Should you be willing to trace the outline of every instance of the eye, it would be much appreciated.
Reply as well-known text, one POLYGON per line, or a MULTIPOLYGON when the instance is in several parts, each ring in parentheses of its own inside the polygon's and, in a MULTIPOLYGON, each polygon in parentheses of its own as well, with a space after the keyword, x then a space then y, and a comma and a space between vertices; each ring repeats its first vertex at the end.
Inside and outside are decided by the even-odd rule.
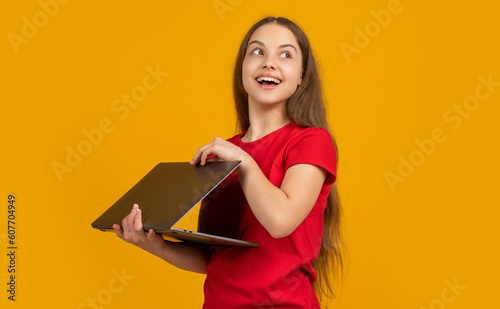
POLYGON ((292 58, 292 55, 288 52, 285 51, 281 53, 280 57, 287 58, 292 58))
POLYGON ((254 48, 251 52, 251 54, 258 55, 263 55, 263 51, 259 48, 254 48))

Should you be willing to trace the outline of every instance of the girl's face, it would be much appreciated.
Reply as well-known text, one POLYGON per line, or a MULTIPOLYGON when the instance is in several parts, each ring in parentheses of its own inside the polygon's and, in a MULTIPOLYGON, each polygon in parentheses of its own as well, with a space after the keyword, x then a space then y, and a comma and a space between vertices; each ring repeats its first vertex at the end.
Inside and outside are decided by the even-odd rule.
POLYGON ((273 23, 269 23, 257 29, 250 38, 243 63, 242 72, 242 80, 244 88, 248 95, 249 104, 255 103, 268 105, 273 104, 286 103, 290 97, 295 91, 302 80, 302 55, 296 39, 293 33, 286 27, 273 23))

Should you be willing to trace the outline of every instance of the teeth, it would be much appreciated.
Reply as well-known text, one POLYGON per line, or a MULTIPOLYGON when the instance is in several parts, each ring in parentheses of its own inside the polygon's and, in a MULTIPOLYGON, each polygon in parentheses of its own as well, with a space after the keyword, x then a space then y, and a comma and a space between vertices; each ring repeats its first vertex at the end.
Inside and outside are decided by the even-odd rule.
POLYGON ((260 77, 258 78, 257 79, 257 80, 259 83, 265 81, 272 82, 276 84, 279 84, 281 81, 275 78, 269 77, 260 77))

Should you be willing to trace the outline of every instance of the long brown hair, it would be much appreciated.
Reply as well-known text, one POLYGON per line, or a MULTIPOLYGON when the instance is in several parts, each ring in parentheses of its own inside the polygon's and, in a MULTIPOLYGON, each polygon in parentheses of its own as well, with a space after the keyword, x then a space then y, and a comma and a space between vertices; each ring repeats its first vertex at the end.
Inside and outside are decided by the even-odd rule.
MULTIPOLYGON (((269 23, 276 23, 289 29, 295 36, 301 50, 303 63, 303 70, 302 81, 287 103, 286 109, 288 117, 300 127, 317 127, 326 129, 330 134, 336 149, 338 160, 338 147, 327 121, 323 92, 319 72, 308 38, 298 25, 284 17, 266 17, 252 26, 244 38, 239 49, 234 70, 233 85, 233 92, 239 129, 244 132, 250 126, 249 119, 248 96, 243 86, 242 77, 242 67, 248 43, 252 34, 260 27, 269 23)), ((343 256, 346 248, 341 233, 341 219, 342 209, 337 188, 337 180, 332 186, 327 202, 327 206, 324 212, 324 226, 321 246, 318 258, 314 261, 313 266, 318 275, 318 280, 314 282, 313 287, 320 301, 323 295, 329 298, 334 297, 332 281, 330 277, 332 273, 342 278, 344 273, 345 260, 343 256)))

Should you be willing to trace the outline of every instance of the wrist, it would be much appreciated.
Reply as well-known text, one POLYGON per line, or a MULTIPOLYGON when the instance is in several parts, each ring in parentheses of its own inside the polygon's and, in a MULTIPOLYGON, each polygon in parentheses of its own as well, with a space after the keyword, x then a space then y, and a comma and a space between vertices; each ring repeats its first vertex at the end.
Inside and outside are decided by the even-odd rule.
POLYGON ((245 151, 242 151, 242 154, 239 159, 242 163, 241 162, 240 167, 246 168, 248 166, 252 164, 252 162, 255 162, 253 158, 245 151))
POLYGON ((153 241, 146 243, 143 244, 139 246, 142 249, 152 254, 160 257, 164 255, 165 255, 168 245, 167 247, 166 240, 160 235, 155 235, 156 239, 153 241))
POLYGON ((255 161, 249 154, 245 153, 245 155, 240 159, 241 163, 238 168, 238 174, 242 176, 246 174, 252 170, 256 168, 259 168, 258 164, 255 161))

